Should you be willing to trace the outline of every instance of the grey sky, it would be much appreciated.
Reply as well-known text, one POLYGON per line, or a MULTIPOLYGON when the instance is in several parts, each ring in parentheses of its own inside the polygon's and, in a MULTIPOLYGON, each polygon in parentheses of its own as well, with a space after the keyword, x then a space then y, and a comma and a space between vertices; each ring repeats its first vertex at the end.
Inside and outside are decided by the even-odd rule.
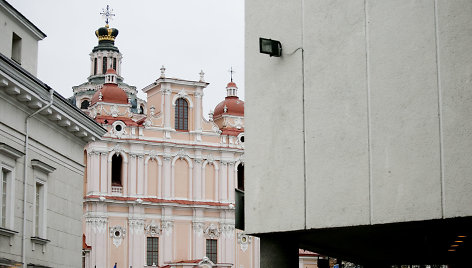
POLYGON ((156 80, 160 74, 160 65, 166 65, 166 76, 192 80, 198 80, 201 68, 205 73, 205 80, 211 84, 204 92, 204 117, 227 95, 225 88, 230 79, 229 69, 232 65, 235 70, 234 81, 238 84, 240 98, 244 99, 244 0, 141 0, 135 1, 115 0, 111 1, 97 0, 68 1, 62 0, 6 0, 48 35, 39 45, 39 55, 38 77, 66 97, 72 96, 72 87, 86 81, 90 71, 89 54, 98 41, 93 31, 106 24, 99 13, 108 3, 116 15, 109 25, 120 30, 115 44, 123 54, 122 75, 127 83, 135 86, 140 90, 139 97, 144 98, 141 89, 156 80))

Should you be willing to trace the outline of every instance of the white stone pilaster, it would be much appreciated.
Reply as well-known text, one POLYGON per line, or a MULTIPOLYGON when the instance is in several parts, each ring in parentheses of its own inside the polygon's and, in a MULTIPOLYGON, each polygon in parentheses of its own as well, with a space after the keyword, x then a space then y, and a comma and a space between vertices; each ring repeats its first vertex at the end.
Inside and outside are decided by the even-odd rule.
POLYGON ((144 181, 144 156, 142 155, 138 155, 137 164, 137 194, 140 195, 145 195, 144 188, 145 190, 144 181))
POLYGON ((228 189, 227 185, 228 181, 227 174, 228 162, 224 161, 221 161, 220 170, 219 186, 219 199, 216 199, 222 201, 227 201, 228 197, 227 192, 228 194, 228 189))
POLYGON ((170 198, 172 193, 171 190, 171 183, 172 185, 171 178, 171 158, 170 154, 167 153, 167 154, 163 156, 163 179, 162 177, 163 185, 162 183, 163 189, 163 197, 166 198, 170 198))
POLYGON ((145 243, 144 224, 144 220, 140 218, 131 218, 128 220, 129 232, 129 243, 128 247, 129 255, 129 266, 136 267, 144 267, 145 251, 145 247, 144 249, 145 243))
POLYGON ((91 152, 87 152, 87 164, 86 162, 87 168, 86 174, 87 178, 87 188, 86 190, 87 194, 91 192, 92 190, 92 180, 91 176, 92 172, 91 173, 92 168, 91 163, 91 157, 92 153, 91 152))
POLYGON ((100 153, 100 192, 105 194, 108 193, 109 189, 108 188, 108 183, 107 168, 108 170, 107 163, 107 158, 108 154, 106 153, 100 153))
POLYGON ((170 124, 171 114, 171 105, 172 107, 171 100, 171 89, 170 84, 166 83, 163 83, 162 86, 162 90, 164 97, 164 128, 169 129, 171 128, 170 124))
POLYGON ((99 153, 95 152, 92 152, 91 157, 91 164, 92 172, 91 176, 92 186, 92 192, 97 193, 99 192, 99 178, 100 174, 99 157, 99 153))
POLYGON ((198 156, 198 158, 195 158, 194 161, 195 162, 193 171, 194 175, 193 182, 193 199, 196 200, 203 200, 202 183, 202 160, 201 156, 198 156))
POLYGON ((122 182, 123 190, 122 188, 123 195, 128 195, 129 190, 128 185, 129 176, 128 171, 128 166, 129 164, 127 160, 126 162, 124 158, 123 160, 122 169, 122 182))
POLYGON ((129 195, 136 195, 136 186, 137 182, 136 175, 136 164, 137 156, 134 154, 130 154, 130 161, 129 163, 130 173, 128 185, 129 185, 129 195))
POLYGON ((228 165, 228 170, 227 174, 228 178, 228 201, 233 202, 235 202, 235 162, 229 162, 228 165))
POLYGON ((196 91, 195 92, 195 114, 194 119, 195 119, 194 123, 195 127, 195 131, 201 131, 202 129, 201 123, 202 119, 202 103, 203 91, 201 87, 197 87, 196 91))
POLYGON ((192 259, 202 259, 205 255, 205 247, 204 249, 205 242, 205 238, 203 233, 205 225, 204 221, 202 220, 203 218, 203 210, 201 209, 194 209, 194 213, 192 223, 193 235, 192 244, 192 259))
POLYGON ((173 243, 174 235, 173 228, 174 230, 174 224, 172 216, 172 208, 168 207, 162 209, 162 217, 161 222, 162 234, 160 238, 164 241, 162 241, 163 248, 162 246, 163 255, 162 253, 163 259, 163 263, 167 263, 173 261, 173 251, 174 247, 173 243))

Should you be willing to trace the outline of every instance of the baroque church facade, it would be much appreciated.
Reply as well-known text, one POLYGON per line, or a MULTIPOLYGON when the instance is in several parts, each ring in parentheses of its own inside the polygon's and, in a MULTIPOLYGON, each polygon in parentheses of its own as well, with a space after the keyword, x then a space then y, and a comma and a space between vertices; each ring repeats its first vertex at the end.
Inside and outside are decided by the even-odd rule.
POLYGON ((125 83, 121 74, 122 55, 114 43, 119 31, 107 25, 95 31, 99 43, 90 53, 91 61, 90 75, 87 82, 73 88, 73 96, 69 99, 108 131, 101 140, 89 143, 84 150, 86 169, 84 182, 83 225, 83 238, 84 266, 88 268, 101 267, 161 267, 259 267, 259 240, 235 229, 235 188, 244 189, 244 102, 237 97, 237 85, 231 81, 227 86, 227 97, 217 105, 207 121, 203 116, 202 102, 205 88, 210 84, 204 81, 204 73, 200 72, 199 79, 195 81, 166 77, 165 68, 161 67, 159 78, 142 89, 146 96, 146 100, 138 99, 136 88, 125 83))

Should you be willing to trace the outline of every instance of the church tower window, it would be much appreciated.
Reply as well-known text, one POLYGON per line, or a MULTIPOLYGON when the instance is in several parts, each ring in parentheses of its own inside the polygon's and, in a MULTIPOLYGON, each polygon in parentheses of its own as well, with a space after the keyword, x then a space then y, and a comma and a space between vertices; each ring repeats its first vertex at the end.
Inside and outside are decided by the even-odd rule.
POLYGON ((103 57, 103 60, 102 73, 105 74, 107 70, 107 58, 105 57, 103 57))
POLYGON ((116 65, 117 59, 115 58, 113 58, 113 68, 116 72, 116 65))
POLYGON ((237 167, 237 189, 244 191, 244 167, 243 163, 240 163, 237 167))
POLYGON ((112 186, 122 186, 122 159, 121 155, 116 155, 115 153, 112 158, 112 186))
POLYGON ((89 105, 89 101, 87 100, 85 100, 81 102, 81 104, 80 108, 83 109, 88 109, 89 105))
POLYGON ((96 75, 97 73, 97 58, 94 58, 94 73, 92 74, 96 75))
POLYGON ((175 113, 175 129, 178 130, 187 131, 188 129, 188 104, 186 100, 182 98, 178 98, 176 102, 175 113))

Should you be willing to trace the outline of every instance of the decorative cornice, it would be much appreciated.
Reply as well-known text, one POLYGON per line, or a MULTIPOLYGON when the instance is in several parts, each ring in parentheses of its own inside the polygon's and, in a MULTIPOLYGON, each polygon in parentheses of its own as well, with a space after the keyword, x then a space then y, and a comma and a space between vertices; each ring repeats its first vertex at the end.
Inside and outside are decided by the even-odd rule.
POLYGON ((32 165, 33 169, 36 169, 47 174, 52 173, 52 172, 57 169, 39 160, 35 159, 31 160, 31 167, 32 165))
MULTIPOLYGON (((0 80, 5 80, 7 84, 5 92, 13 98, 21 102, 21 106, 33 111, 50 103, 50 92, 51 88, 19 65, 0 53, 0 80)), ((65 130, 71 135, 83 140, 84 142, 93 141, 101 138, 107 131, 91 118, 84 114, 81 110, 55 91, 53 92, 53 104, 48 108, 42 111, 41 115, 50 120, 61 127, 66 126, 65 130)))
POLYGON ((0 143, 0 153, 14 159, 17 159, 25 155, 24 154, 24 153, 4 143, 0 143))

